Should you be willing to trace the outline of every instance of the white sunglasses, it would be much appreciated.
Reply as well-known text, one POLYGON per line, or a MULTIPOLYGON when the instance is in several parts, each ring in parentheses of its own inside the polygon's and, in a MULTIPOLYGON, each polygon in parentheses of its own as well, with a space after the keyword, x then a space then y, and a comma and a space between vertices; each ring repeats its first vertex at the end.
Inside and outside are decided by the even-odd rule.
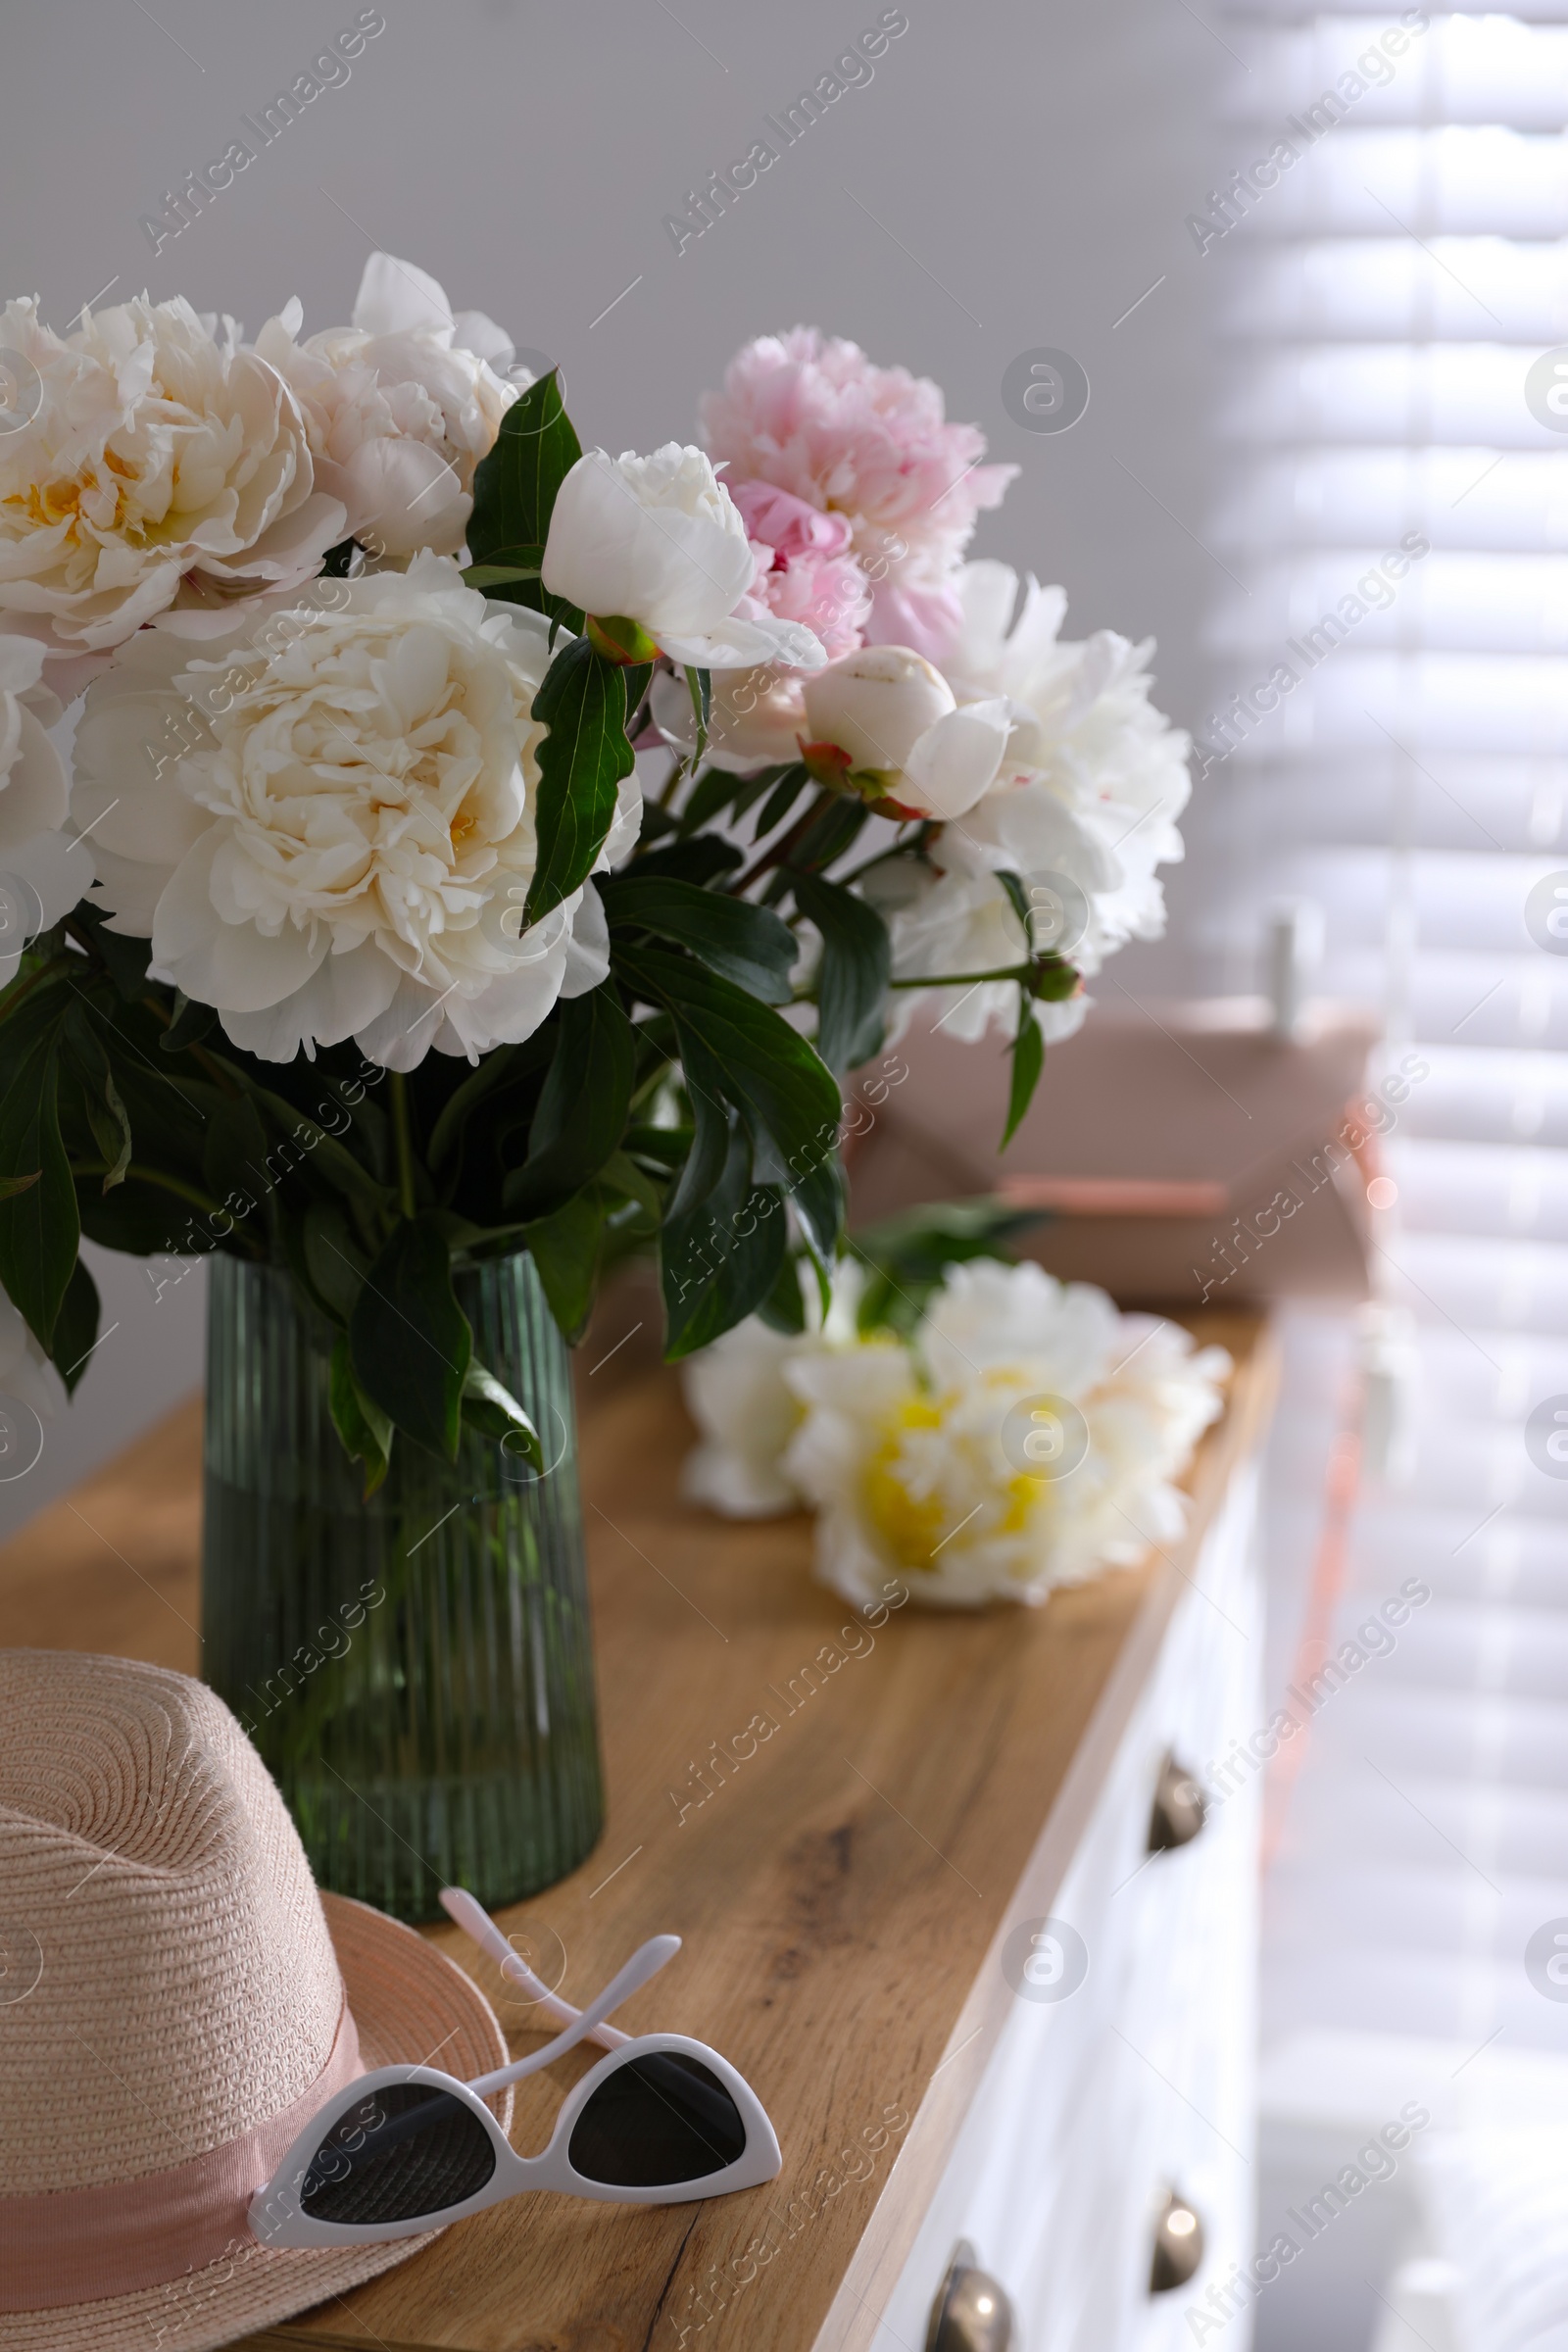
POLYGON ((680 1937, 662 1935, 644 1944, 589 2006, 579 2013, 537 1980, 471 1894, 448 1887, 439 1898, 450 1916, 564 2032, 522 2060, 466 2082, 427 2066, 389 2066, 360 2077, 320 2107, 250 2204, 252 2236, 270 2247, 319 2247, 399 2239, 467 2216, 527 2190, 552 2189, 590 2199, 647 2204, 698 2200, 759 2185, 778 2176, 782 2157, 769 2118, 744 2079, 712 2048, 679 2034, 629 2035, 603 2022, 680 1949, 680 1937), (541 2069, 586 2038, 598 2041, 609 2053, 572 2088, 542 2155, 517 2155, 484 2098, 541 2069))

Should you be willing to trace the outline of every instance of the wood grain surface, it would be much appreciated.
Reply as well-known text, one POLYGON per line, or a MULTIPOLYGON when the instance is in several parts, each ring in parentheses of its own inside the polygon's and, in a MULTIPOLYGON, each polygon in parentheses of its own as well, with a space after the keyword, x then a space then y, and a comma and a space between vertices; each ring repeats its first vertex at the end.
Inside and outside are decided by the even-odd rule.
MULTIPOLYGON (((841 2352, 868 2340, 1010 2000, 993 1952, 1013 1919, 1046 1909, 1197 1546, 1234 1466, 1256 1441, 1271 1394, 1271 1351, 1254 1318, 1200 1314, 1190 1327, 1237 1358, 1228 1411, 1193 1465, 1190 1529, 1169 1554, 1054 1596, 1045 1607, 953 1616, 902 1610, 873 1632, 810 1578, 810 1522, 724 1523, 679 1500, 678 1468, 691 1435, 672 1375, 639 1372, 584 1413, 582 1451, 610 1809, 603 1842, 571 1879, 501 1916, 554 1982, 581 2001, 651 1933, 675 1931, 685 1948, 616 2022, 688 2034, 719 2046, 760 2093, 782 2141, 785 2169, 769 2187, 697 2205, 645 2210, 529 2195, 475 2217, 388 2276, 250 2344, 466 2352, 841 2352)), ((198 1672, 199 1414, 193 1401, 0 1551, 0 1641, 118 1652, 198 1672)), ((482 1983, 520 2055, 544 2036, 493 1968, 445 1926, 429 1933, 482 1983)), ((574 2056, 520 2086, 514 2143, 543 2146, 564 2086, 592 2061, 574 2056)))

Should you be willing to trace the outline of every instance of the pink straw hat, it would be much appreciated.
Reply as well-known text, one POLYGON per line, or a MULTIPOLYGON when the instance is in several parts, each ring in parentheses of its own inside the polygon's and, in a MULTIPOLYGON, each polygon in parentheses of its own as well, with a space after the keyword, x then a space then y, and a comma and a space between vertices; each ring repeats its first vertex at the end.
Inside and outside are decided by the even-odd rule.
MULTIPOLYGON (((205 2352, 336 2295, 415 2254, 438 2233, 340 2251, 264 2249, 247 2230, 246 2207, 318 2104, 358 2072, 430 2060, 466 2080, 506 2063, 500 2023, 474 1984, 414 1932, 360 1903, 318 1893, 276 1787, 225 1705, 204 1686, 171 1670, 78 1653, 0 1649, 0 2352, 205 2352)), ((490 2101, 506 2129, 511 2090, 490 2101)))

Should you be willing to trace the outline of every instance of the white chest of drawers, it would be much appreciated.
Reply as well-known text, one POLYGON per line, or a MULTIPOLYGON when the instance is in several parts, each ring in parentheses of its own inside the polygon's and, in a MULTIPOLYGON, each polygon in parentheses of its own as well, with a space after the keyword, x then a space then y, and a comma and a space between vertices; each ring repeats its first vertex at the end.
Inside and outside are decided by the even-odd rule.
MULTIPOLYGON (((956 2243, 966 2239, 1014 2306, 1013 2352, 1168 2352, 1192 2339, 1185 2316, 1252 2253, 1252 2069, 1259 1773, 1215 1801, 1191 1843, 1150 1854, 1151 1811, 1163 1761, 1172 1755, 1199 1773, 1260 1726, 1261 1609, 1254 1540, 1256 1468, 1239 1470, 1187 1579, 1153 1595, 1120 1661, 1012 1906, 1014 1940, 1036 1921, 1039 1988, 1004 1989, 1006 2010, 913 2241, 890 2286, 882 2281, 871 2352, 918 2352, 956 2243), (1193 2206, 1202 2226, 1204 2256, 1190 2285, 1152 2294, 1151 2277, 1156 2217, 1172 2190, 1193 2206)), ((1009 1946, 1001 1938, 989 1966, 1005 1974, 1009 1946)), ((952 2057, 960 2064, 966 2030, 961 2019, 952 2057)), ((817 2345, 833 2341, 833 2314, 817 2345)))

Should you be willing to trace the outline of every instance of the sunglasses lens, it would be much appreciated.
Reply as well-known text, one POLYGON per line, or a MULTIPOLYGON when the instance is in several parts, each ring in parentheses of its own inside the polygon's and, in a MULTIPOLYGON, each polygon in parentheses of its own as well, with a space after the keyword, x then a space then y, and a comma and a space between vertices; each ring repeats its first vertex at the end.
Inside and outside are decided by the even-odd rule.
POLYGON ((299 2193, 302 2210, 313 2219, 330 2224, 381 2224, 439 2214, 483 2189, 496 2168, 492 2139, 471 2110, 451 2094, 427 2083, 387 2084, 368 2095, 338 2120, 316 2152, 299 2193))
POLYGON ((663 2186, 699 2181, 721 2172, 741 2158, 746 2144, 745 2123, 726 2087, 709 2068, 683 2053, 658 2052, 640 2055, 621 2064, 598 2085, 575 2122, 569 2144, 569 2160, 581 2178, 616 2186, 663 2186))

